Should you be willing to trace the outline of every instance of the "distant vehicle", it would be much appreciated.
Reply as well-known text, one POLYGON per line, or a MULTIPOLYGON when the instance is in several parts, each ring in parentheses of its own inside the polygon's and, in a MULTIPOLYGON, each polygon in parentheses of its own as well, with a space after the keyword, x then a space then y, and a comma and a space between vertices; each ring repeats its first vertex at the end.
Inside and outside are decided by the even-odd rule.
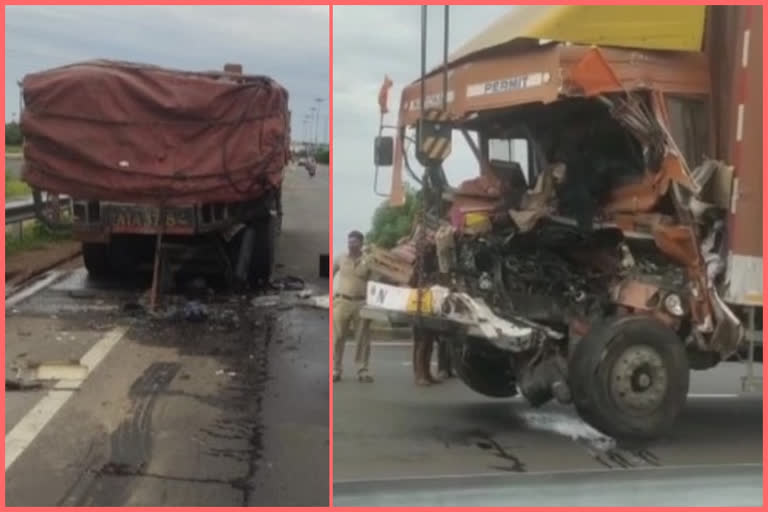
POLYGON ((315 177, 317 165, 315 159, 310 157, 306 157, 302 158, 298 161, 298 165, 305 168, 310 176, 315 177))
MULTIPOLYGON (((242 74, 241 65, 227 64, 222 72, 189 72, 115 61, 90 61, 30 74, 22 80, 24 151, 23 178, 40 198, 42 191, 53 191, 73 197, 74 236, 82 242, 84 263, 91 276, 105 276, 154 264, 155 272, 175 266, 222 270, 230 282, 254 286, 269 280, 274 264, 274 252, 282 216, 281 190, 284 173, 290 159, 290 115, 287 90, 268 77, 242 74)), ((37 216, 44 222, 50 222, 41 205, 37 216)))

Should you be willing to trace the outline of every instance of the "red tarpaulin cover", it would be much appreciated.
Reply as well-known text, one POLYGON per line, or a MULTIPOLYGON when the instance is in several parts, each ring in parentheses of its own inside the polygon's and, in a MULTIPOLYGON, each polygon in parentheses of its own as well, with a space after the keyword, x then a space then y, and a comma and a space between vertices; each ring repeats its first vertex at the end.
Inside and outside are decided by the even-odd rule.
POLYGON ((77 198, 176 205, 204 202, 226 202, 257 198, 266 190, 280 186, 289 155, 290 130, 287 91, 270 78, 234 74, 181 72, 145 65, 107 61, 94 61, 71 65, 25 76, 22 83, 25 106, 21 121, 24 138, 24 180, 35 187, 77 198))

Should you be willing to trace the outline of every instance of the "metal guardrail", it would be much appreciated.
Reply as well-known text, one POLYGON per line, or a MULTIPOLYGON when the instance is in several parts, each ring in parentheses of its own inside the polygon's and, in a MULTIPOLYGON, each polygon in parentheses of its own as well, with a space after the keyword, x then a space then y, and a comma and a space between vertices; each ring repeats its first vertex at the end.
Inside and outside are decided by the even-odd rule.
MULTIPOLYGON (((33 199, 31 197, 26 199, 10 201, 6 203, 5 209, 6 225, 35 219, 35 207, 33 199)), ((69 208, 71 204, 71 199, 67 196, 60 196, 59 199, 62 209, 69 208)))
POLYGON ((21 222, 35 218, 35 210, 33 201, 31 198, 27 201, 15 201, 7 203, 5 208, 6 224, 21 222))

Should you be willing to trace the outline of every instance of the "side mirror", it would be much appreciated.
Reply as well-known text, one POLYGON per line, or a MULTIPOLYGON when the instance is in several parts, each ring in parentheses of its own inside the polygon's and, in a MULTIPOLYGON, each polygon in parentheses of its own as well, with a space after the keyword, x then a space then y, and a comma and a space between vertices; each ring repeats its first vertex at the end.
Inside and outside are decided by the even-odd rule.
POLYGON ((389 136, 376 136, 374 143, 374 161, 375 165, 385 167, 393 165, 394 143, 393 137, 389 136))

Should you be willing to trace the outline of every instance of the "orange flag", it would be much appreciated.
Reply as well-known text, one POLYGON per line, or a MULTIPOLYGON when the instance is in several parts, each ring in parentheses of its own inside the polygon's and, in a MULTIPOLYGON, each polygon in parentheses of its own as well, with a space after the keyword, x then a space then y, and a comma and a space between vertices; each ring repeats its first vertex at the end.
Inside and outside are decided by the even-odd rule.
POLYGON ((380 89, 378 97, 378 101, 380 109, 381 114, 384 114, 388 112, 388 106, 387 108, 388 98, 388 92, 393 84, 389 77, 385 75, 384 81, 380 89))
POLYGON ((622 85, 611 67, 597 48, 591 48, 573 68, 571 72, 571 79, 584 90, 585 96, 593 96, 605 92, 618 90, 622 90, 622 85))

